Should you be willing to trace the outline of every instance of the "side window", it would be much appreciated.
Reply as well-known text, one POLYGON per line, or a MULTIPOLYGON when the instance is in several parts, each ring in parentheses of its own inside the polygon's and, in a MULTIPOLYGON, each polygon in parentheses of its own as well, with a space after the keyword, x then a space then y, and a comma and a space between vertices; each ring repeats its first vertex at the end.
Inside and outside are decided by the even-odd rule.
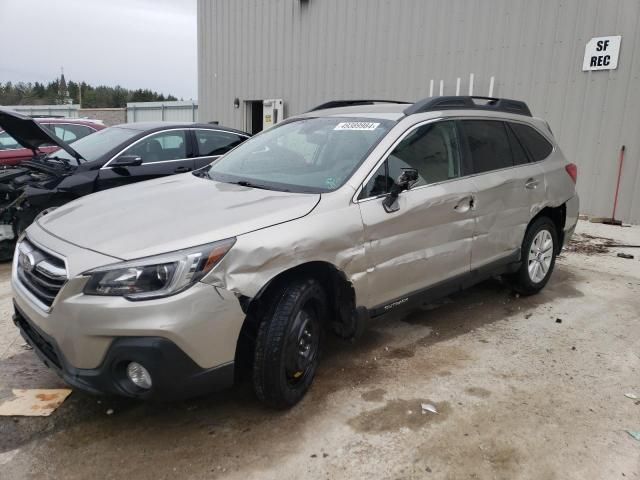
POLYGON ((549 156, 553 149, 552 144, 548 141, 539 133, 531 127, 523 124, 512 123, 511 126, 519 140, 529 153, 534 161, 539 161, 544 159, 549 156))
POLYGON ((185 159, 187 155, 186 150, 186 136, 184 130, 172 130, 174 131, 160 132, 155 134, 141 141, 124 151, 120 156, 129 155, 136 155, 141 157, 144 163, 151 163, 161 161, 185 159))
MULTIPOLYGON (((63 135, 62 139, 67 142, 71 142, 77 140, 86 136, 96 131, 87 126, 81 125, 70 125, 61 125, 60 127, 62 130, 63 135)), ((56 135, 58 135, 58 126, 56 126, 56 135)))
POLYGON ((507 132, 511 149, 513 160, 514 165, 520 165, 529 163, 529 159, 520 141, 514 134, 512 129, 508 123, 507 125, 507 132))
POLYGON ((67 126, 64 126, 52 124, 51 126, 56 137, 68 143, 70 143, 78 139, 78 138, 71 129, 68 129, 67 126))
POLYGON ((16 140, 7 133, 1 130, 0 131, 0 150, 20 149, 23 148, 16 140))
POLYGON ((242 136, 229 132, 210 130, 195 130, 194 132, 196 137, 199 151, 198 156, 213 156, 222 155, 235 147, 244 141, 246 138, 242 136))
POLYGON ((389 192, 393 184, 402 173, 402 168, 415 168, 418 172, 419 178, 416 186, 436 183, 459 177, 460 173, 460 155, 454 122, 445 121, 424 125, 414 130, 400 142, 364 188, 362 198, 380 195, 389 192))
POLYGON ((513 159, 505 125, 502 121, 480 120, 465 120, 461 122, 471 156, 474 173, 481 173, 513 166, 513 159))

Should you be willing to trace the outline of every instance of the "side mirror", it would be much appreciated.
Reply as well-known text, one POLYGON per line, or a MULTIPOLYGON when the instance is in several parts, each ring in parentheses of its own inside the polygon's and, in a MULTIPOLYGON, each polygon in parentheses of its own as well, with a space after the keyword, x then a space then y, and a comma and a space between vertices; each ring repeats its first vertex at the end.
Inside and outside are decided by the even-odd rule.
POLYGON ((396 211, 400 208, 397 204, 397 198, 402 191, 408 190, 418 181, 419 177, 418 171, 413 168, 403 168, 403 173, 398 178, 396 183, 392 187, 390 193, 383 199, 383 207, 388 214, 396 211))
POLYGON ((142 164, 143 162, 141 157, 137 155, 124 155, 115 159, 110 165, 114 167, 125 167, 138 166, 142 164))

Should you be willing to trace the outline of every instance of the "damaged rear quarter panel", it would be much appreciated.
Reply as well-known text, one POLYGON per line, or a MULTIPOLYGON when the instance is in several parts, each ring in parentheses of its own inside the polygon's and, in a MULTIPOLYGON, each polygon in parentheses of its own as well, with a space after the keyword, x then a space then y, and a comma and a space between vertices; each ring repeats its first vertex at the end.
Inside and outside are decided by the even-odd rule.
POLYGON ((350 201, 353 191, 349 186, 336 192, 323 195, 317 207, 307 216, 238 236, 236 243, 224 258, 203 281, 246 297, 253 297, 271 280, 279 274, 306 263, 319 261, 331 264, 344 273, 353 286, 356 293, 356 301, 358 305, 368 304, 366 278, 366 261, 364 253, 362 220, 358 206, 350 201))

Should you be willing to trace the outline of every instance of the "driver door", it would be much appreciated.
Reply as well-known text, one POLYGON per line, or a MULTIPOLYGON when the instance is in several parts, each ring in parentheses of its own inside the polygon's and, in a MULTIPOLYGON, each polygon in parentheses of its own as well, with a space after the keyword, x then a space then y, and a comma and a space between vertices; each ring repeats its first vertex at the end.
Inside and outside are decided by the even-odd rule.
POLYGON ((98 191, 118 186, 159 177, 192 171, 194 167, 194 162, 188 130, 174 129, 155 133, 136 141, 101 168, 98 177, 98 191), (124 167, 112 166, 114 160, 123 156, 139 156, 143 160, 141 165, 124 167))
POLYGON ((358 202, 364 224, 365 248, 368 268, 367 273, 371 305, 385 311, 408 301, 410 295, 469 273, 474 225, 474 201, 475 189, 472 179, 464 177, 457 128, 454 121, 442 121, 419 125, 408 131, 364 185, 358 202), (410 190, 402 192, 397 199, 399 210, 388 213, 381 203, 401 173, 403 168, 415 168, 419 173, 418 181, 410 190))

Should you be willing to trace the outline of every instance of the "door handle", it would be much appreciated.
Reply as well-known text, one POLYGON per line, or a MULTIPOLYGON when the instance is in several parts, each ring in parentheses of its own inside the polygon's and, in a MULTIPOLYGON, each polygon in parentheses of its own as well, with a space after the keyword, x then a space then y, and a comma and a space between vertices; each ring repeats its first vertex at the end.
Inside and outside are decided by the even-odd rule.
POLYGON ((174 171, 174 173, 185 173, 191 171, 191 168, 183 166, 181 167, 177 167, 174 171))
POLYGON ((471 210, 475 209, 475 197, 472 195, 470 195, 465 197, 461 200, 454 206, 454 210, 459 213, 465 213, 471 210))
POLYGON ((527 180, 525 184, 525 188, 530 190, 535 189, 538 187, 539 183, 539 181, 532 178, 531 178, 527 180))

